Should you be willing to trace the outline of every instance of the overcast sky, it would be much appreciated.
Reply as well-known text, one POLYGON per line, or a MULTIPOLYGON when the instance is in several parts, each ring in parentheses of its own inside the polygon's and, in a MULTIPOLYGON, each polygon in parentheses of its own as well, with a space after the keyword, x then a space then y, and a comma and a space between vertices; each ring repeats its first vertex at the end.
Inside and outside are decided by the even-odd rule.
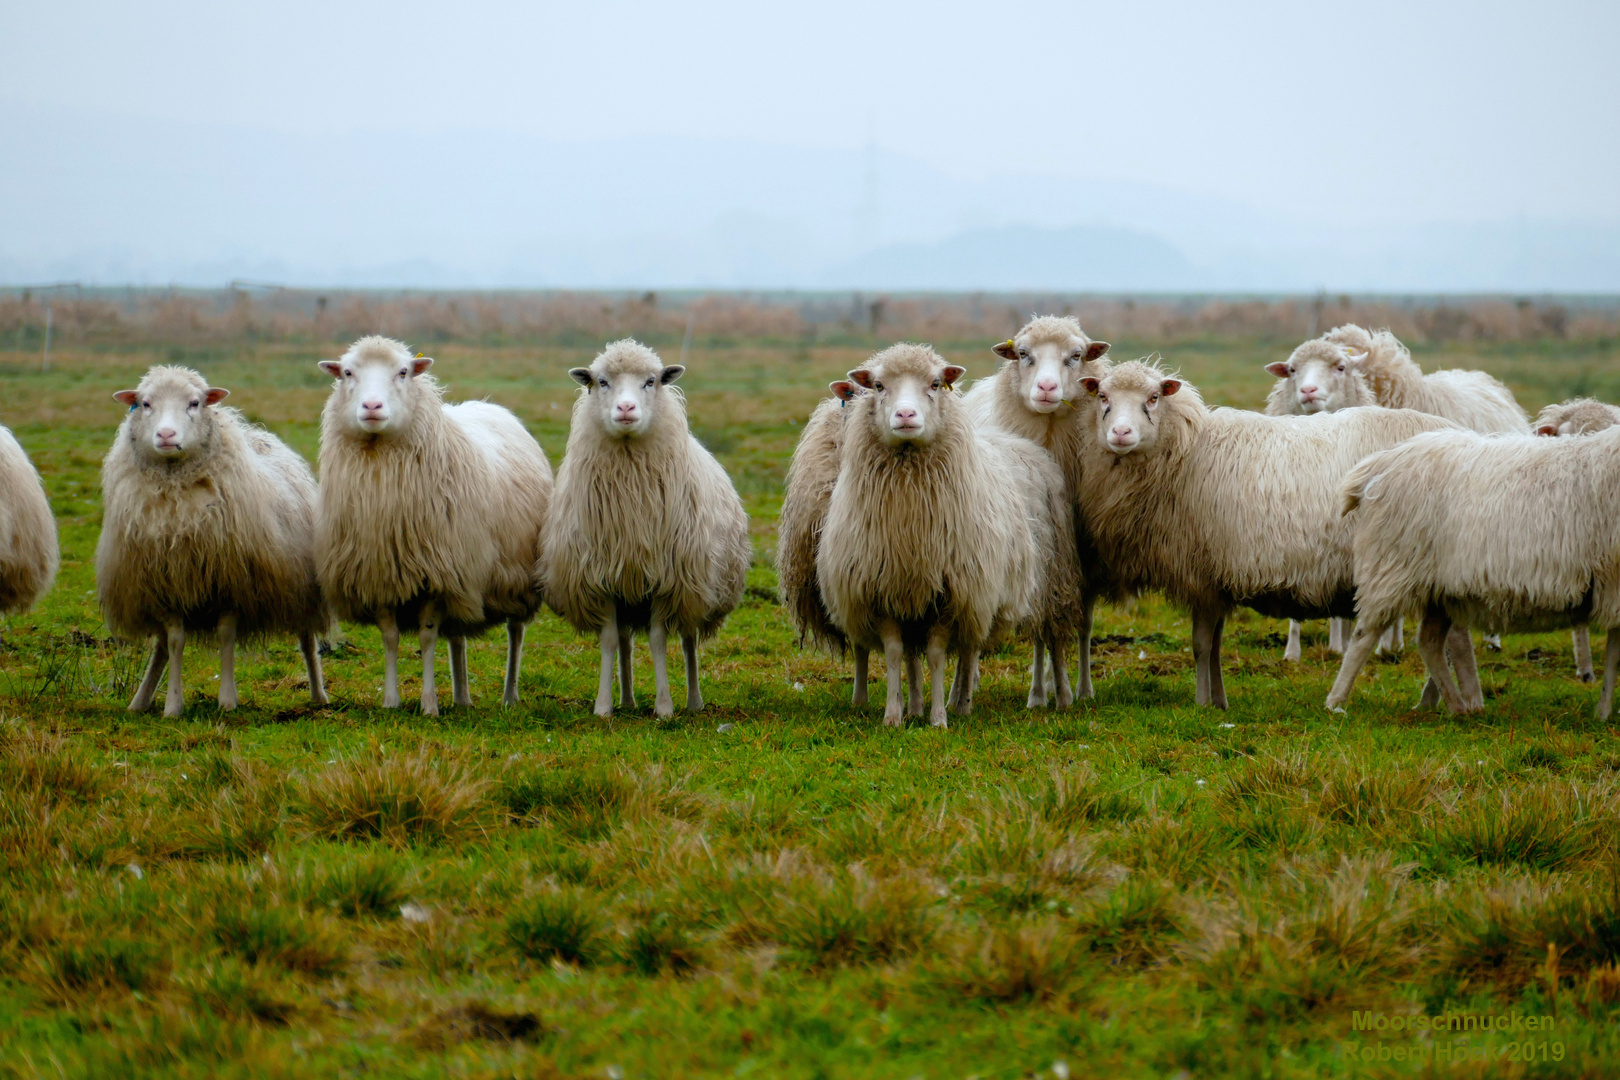
POLYGON ((1620 2, 1296 3, 872 3, 624 3, 420 2, 134 3, 55 1, 0 5, 0 105, 237 124, 301 133, 477 127, 569 139, 662 135, 740 138, 809 147, 878 146, 918 157, 966 178, 1010 172, 1137 180, 1234 199, 1307 220, 1343 224, 1517 217, 1620 220, 1620 2))

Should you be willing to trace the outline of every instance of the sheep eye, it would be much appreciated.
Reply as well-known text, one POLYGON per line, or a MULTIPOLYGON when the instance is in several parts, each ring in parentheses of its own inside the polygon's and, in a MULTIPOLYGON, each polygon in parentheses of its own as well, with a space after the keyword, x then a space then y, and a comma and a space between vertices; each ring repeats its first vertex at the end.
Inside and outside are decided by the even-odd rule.
POLYGON ((353 374, 352 370, 346 368, 343 372, 343 378, 352 378, 353 374))
POLYGON ((877 391, 882 391, 884 388, 883 384, 879 381, 873 383, 873 389, 877 391))
POLYGON ((1337 365, 1336 370, 1341 373, 1345 371, 1345 366, 1342 364, 1337 365))
POLYGON ((189 408, 193 409, 198 408, 200 404, 199 400, 193 399, 189 404, 189 408))
POLYGON ((650 388, 655 385, 655 378, 648 378, 645 383, 645 387, 650 388))
POLYGON ((609 387, 609 382, 605 379, 599 379, 598 384, 601 388, 605 389, 609 387))
POLYGON ((936 390, 940 389, 940 381, 936 379, 932 382, 931 389, 936 390))
POLYGON ((1148 400, 1148 404, 1151 405, 1155 404, 1159 399, 1159 395, 1152 395, 1148 400))

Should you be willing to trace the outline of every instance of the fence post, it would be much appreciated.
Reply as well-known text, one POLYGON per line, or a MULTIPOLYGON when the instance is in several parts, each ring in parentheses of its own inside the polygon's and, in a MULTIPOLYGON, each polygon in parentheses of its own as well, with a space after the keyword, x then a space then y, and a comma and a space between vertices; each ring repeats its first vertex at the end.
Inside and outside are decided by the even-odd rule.
POLYGON ((44 345, 42 363, 42 372, 49 372, 49 353, 52 334, 53 314, 51 305, 47 301, 44 306, 45 312, 45 324, 44 345))

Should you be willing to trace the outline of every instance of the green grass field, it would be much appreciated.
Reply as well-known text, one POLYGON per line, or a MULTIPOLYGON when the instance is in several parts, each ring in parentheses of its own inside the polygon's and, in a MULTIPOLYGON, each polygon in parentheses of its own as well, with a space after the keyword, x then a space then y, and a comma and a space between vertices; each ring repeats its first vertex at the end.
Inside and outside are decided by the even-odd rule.
MULTIPOLYGON (((1620 1068, 1620 736, 1593 716, 1596 688, 1575 681, 1567 634, 1509 638, 1500 654, 1480 653, 1487 711, 1464 719, 1411 710, 1422 681, 1416 653, 1368 667, 1345 716, 1321 707, 1336 666, 1316 623, 1300 665, 1281 661, 1283 624, 1240 613, 1227 629, 1229 713, 1195 708, 1188 620, 1156 598, 1099 614, 1096 701, 1061 713, 1023 709, 1028 649, 1015 645, 988 658, 975 712, 946 731, 883 728, 880 703, 852 712, 846 665, 796 649, 773 589, 774 524, 797 427, 829 381, 871 350, 767 343, 699 347, 684 382, 695 429, 728 467, 750 512, 757 555, 746 600, 702 658, 706 711, 655 720, 645 648, 638 642, 638 707, 594 719, 596 646, 547 614, 531 627, 519 709, 497 708, 504 641, 493 636, 470 647, 475 709, 380 710, 381 646, 374 629, 355 627, 325 665, 333 706, 309 708, 295 642, 277 639, 239 651, 240 709, 224 715, 214 703, 217 653, 187 649, 185 719, 126 713, 144 647, 109 640, 93 600, 99 461, 122 414, 110 396, 155 362, 188 362, 313 461, 327 381, 313 363, 336 350, 290 346, 58 350, 43 374, 36 353, 0 352, 0 411, 44 475, 62 531, 63 570, 39 609, 0 622, 0 1072, 22 1076, 861 1077, 1515 1075, 1610 1077, 1620 1068), (1434 1035, 1426 1018, 1450 1013, 1456 1021, 1519 1014, 1537 1026, 1434 1035)), ((519 412, 557 464, 582 349, 448 346, 433 350, 451 399, 486 396, 519 412)), ((1418 350, 1421 364, 1482 367, 1507 380, 1529 410, 1578 392, 1620 400, 1620 346, 1560 342, 1418 350)), ((1196 341, 1165 352, 1213 403, 1258 407, 1290 342, 1196 341)), ((940 343, 975 376, 991 370, 987 341, 940 343)), ((402 697, 413 703, 420 667, 402 656, 402 697)), ((1117 342, 1116 357, 1146 353, 1154 342, 1117 342)))

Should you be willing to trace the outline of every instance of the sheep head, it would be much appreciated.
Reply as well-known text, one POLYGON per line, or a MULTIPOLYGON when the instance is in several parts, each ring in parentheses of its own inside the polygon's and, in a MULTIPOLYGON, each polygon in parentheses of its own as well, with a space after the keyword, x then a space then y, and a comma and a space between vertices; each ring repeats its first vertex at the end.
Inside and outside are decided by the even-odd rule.
POLYGON ((1166 407, 1166 400, 1181 391, 1183 383, 1150 363, 1131 361, 1114 367, 1100 377, 1086 377, 1081 381, 1085 391, 1097 399, 1097 430, 1099 442, 1117 456, 1151 451, 1157 442, 1161 431, 1161 417, 1166 407))
POLYGON ((939 434, 942 408, 946 408, 942 396, 950 394, 953 385, 966 372, 963 367, 948 363, 932 349, 925 345, 897 344, 875 355, 864 366, 848 372, 849 380, 870 393, 873 399, 872 417, 881 438, 890 446, 911 443, 927 445, 939 434))
POLYGON ((1266 370, 1272 375, 1288 381, 1299 411, 1306 414, 1336 411, 1351 404, 1354 398, 1352 382, 1358 377, 1356 368, 1367 359, 1367 351, 1321 339, 1313 339, 1297 347, 1287 361, 1267 363, 1266 370))
POLYGON ((641 436, 651 428, 667 405, 666 395, 677 392, 672 387, 686 369, 680 365, 665 365, 653 350, 633 340, 626 339, 609 344, 590 366, 570 369, 569 373, 584 389, 593 402, 597 419, 605 433, 614 438, 629 439, 641 436))
POLYGON ((355 433, 375 436, 407 426, 420 402, 416 380, 430 369, 433 363, 431 358, 415 356, 400 342, 377 335, 358 340, 339 360, 320 361, 319 368, 336 380, 333 393, 341 396, 337 418, 355 433))
POLYGON ((214 421, 210 408, 228 396, 229 390, 209 386, 200 374, 191 369, 173 366, 158 366, 150 369, 135 389, 115 392, 114 398, 129 409, 126 431, 137 452, 150 459, 176 460, 205 451, 213 439, 214 421))
POLYGON ((1104 365, 1103 358, 1110 348, 1109 342, 1091 340, 1084 333, 1078 321, 1071 317, 1046 316, 1032 319, 1010 340, 994 346, 993 351, 1004 359, 1017 362, 1000 377, 1017 379, 1018 398, 1031 413, 1052 414, 1075 400, 1082 394, 1080 379, 1100 375, 1104 365))

